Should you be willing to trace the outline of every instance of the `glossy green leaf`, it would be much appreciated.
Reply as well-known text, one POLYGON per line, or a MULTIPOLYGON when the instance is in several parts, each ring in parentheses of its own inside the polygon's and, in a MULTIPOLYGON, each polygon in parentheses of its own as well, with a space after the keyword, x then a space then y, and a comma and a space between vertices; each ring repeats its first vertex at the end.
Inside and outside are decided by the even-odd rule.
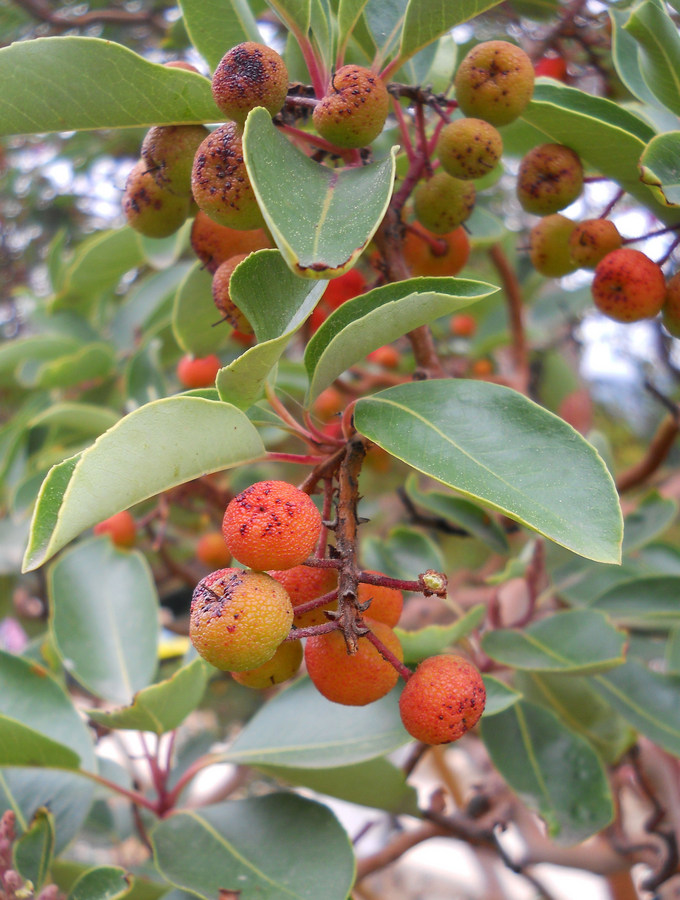
MULTIPOLYGON (((71 354, 63 356, 40 365, 32 376, 27 379, 27 386, 48 389, 73 387, 90 381, 102 379, 111 374, 115 364, 115 354, 109 345, 104 343, 97 343, 88 345, 71 354)), ((22 373, 20 380, 24 381, 22 373)))
POLYGON ((245 41, 261 42, 262 38, 247 0, 180 0, 179 4, 182 11, 185 26, 193 45, 209 64, 210 70, 214 71, 221 59, 229 49, 245 41))
POLYGON ((592 446, 562 420, 512 390, 489 383, 461 380, 441 380, 409 383, 359 400, 354 411, 357 430, 414 468, 470 497, 484 502, 564 546, 588 558, 609 562, 619 562, 622 525, 618 499, 610 474, 592 446))
POLYGON ((387 538, 369 536, 362 545, 362 552, 365 564, 369 568, 397 578, 412 580, 429 569, 441 572, 445 569, 445 562, 438 544, 421 531, 407 526, 398 526, 389 532, 387 538))
POLYGON ((495 293, 499 289, 486 283, 454 278, 428 278, 411 279, 379 287, 344 303, 328 317, 309 342, 305 354, 305 364, 310 379, 309 404, 343 372, 375 349, 400 337, 407 332, 495 293))
POLYGON ((22 41, 0 49, 0 83, 4 84, 0 104, 0 134, 33 133, 220 121, 221 115, 213 101, 209 81, 198 74, 150 62, 122 45, 96 38, 69 36, 61 36, 22 41))
POLYGON ((487 674, 482 675, 486 693, 486 701, 483 715, 486 717, 495 715, 507 709, 519 701, 522 697, 521 693, 493 676, 487 674))
POLYGON ((643 77, 640 64, 640 52, 638 42, 623 28, 629 17, 631 9, 618 9, 610 7, 608 11, 612 24, 612 61, 621 80, 632 94, 644 103, 658 105, 658 101, 647 85, 643 77))
POLYGON ((178 396, 157 401, 132 412, 99 438, 90 448, 54 467, 44 482, 33 517, 31 537, 24 561, 26 570, 37 568, 82 531, 113 514, 155 494, 210 472, 219 471, 263 455, 264 448, 257 432, 244 414, 228 404, 187 396, 178 396))
POLYGON ((214 303, 211 289, 212 275, 204 268, 200 262, 196 262, 179 284, 174 300, 172 315, 172 327, 175 338, 183 351, 200 357, 215 353, 228 337, 232 328, 227 323, 221 322, 221 316, 214 303))
POLYGON ((633 36, 640 46, 640 62, 642 75, 648 87, 661 103, 676 114, 680 116, 680 74, 678 70, 678 60, 680 56, 680 38, 677 27, 668 15, 663 5, 650 0, 646 0, 634 8, 624 28, 627 32, 633 36))
POLYGON ((248 116, 244 133, 243 145, 248 172, 261 210, 278 248, 292 271, 299 275, 315 278, 341 274, 352 266, 380 224, 391 197, 395 171, 395 148, 387 159, 364 166, 332 170, 315 162, 299 150, 283 135, 278 132, 265 108, 255 108, 248 116), (280 190, 283 182, 287 190, 280 190))
POLYGON ((637 561, 625 559, 621 566, 615 567, 591 562, 578 557, 574 557, 566 563, 556 568, 553 574, 553 584, 559 596, 573 606, 589 605, 608 590, 616 585, 641 576, 641 567, 637 561))
POLYGON ((43 334, 11 340, 0 345, 0 372, 12 372, 25 362, 31 360, 48 360, 76 351, 81 347, 81 342, 73 336, 69 336, 56 334, 43 334))
POLYGON ((142 406, 167 396, 168 390, 161 357, 162 344, 160 339, 156 338, 141 346, 127 359, 124 370, 124 388, 129 410, 136 406, 142 406))
POLYGON ((384 758, 377 758, 348 766, 324 769, 258 766, 261 770, 293 785, 305 787, 317 792, 349 802, 386 811, 396 815, 401 814, 418 815, 418 799, 415 789, 407 784, 404 772, 384 758))
POLYGON ((71 749, 63 744, 53 740, 31 727, 0 713, 0 766, 27 766, 78 769, 80 761, 78 755, 71 749))
POLYGON ((297 276, 290 270, 278 250, 263 250, 251 255, 236 267, 230 279, 230 294, 253 327, 258 343, 219 372, 216 383, 221 398, 245 410, 259 399, 269 374, 278 361, 292 337, 315 307, 326 287, 327 281, 312 281, 297 276))
POLYGON ((443 652, 468 635, 481 624, 486 614, 486 608, 483 603, 470 608, 460 619, 449 625, 430 625, 414 631, 408 631, 398 627, 394 629, 404 650, 404 662, 408 665, 416 664, 429 657, 443 652))
POLYGON ((224 761, 254 765, 272 765, 283 767, 319 769, 351 765, 389 753, 411 740, 401 724, 398 706, 398 689, 384 698, 365 707, 349 707, 331 703, 320 694, 308 679, 302 679, 268 702, 247 725, 221 757, 224 761), (290 728, 290 721, 295 721, 295 729, 290 728))
POLYGON ((623 665, 605 674, 594 676, 591 680, 592 685, 633 727, 673 755, 680 756, 680 676, 660 674, 649 670, 640 662, 631 658, 623 665))
POLYGON ((115 866, 100 866, 85 873, 77 880, 70 893, 68 900, 117 900, 129 895, 134 883, 134 878, 123 869, 115 866))
POLYGON ((356 24, 361 16, 364 9, 367 4, 368 0, 339 0, 337 17, 338 33, 338 44, 341 54, 349 39, 356 24))
POLYGON ((77 544, 63 553, 48 571, 48 592, 50 604, 50 628, 55 647, 67 671, 93 694, 113 702, 130 703, 135 693, 150 684, 157 666, 158 618, 158 599, 152 573, 142 553, 119 550, 107 536, 77 544))
POLYGON ((110 729, 130 729, 155 733, 159 735, 178 727, 181 723, 200 703, 210 673, 206 664, 200 659, 195 659, 192 663, 179 669, 168 679, 140 690, 135 696, 131 707, 106 712, 90 708, 87 712, 90 719, 110 729))
POLYGON ((435 516, 462 529, 482 541, 497 553, 505 553, 509 550, 505 533, 496 520, 477 505, 458 497, 436 491, 419 491, 417 477, 413 475, 407 479, 405 488, 408 496, 413 503, 435 516))
POLYGON ((627 723, 593 688, 588 678, 570 675, 541 672, 517 672, 514 685, 521 690, 527 700, 543 706, 555 713, 566 726, 585 737, 607 764, 615 764, 635 740, 635 733, 627 723))
POLYGON ((121 350, 128 351, 144 336, 148 328, 152 329, 158 318, 170 305, 179 286, 191 268, 191 262, 181 262, 136 281, 117 311, 110 327, 111 336, 121 350))
POLYGON ((383 0, 368 0, 364 12, 364 17, 368 30, 377 49, 378 60, 382 63, 396 52, 401 38, 408 0, 392 0, 388 3, 383 0))
POLYGON ((640 504, 637 508, 625 517, 623 547, 624 553, 628 553, 643 546, 665 531, 673 523, 678 511, 678 505, 676 501, 670 498, 664 498, 656 491, 652 491, 640 504))
POLYGON ((659 135, 652 139, 645 149, 640 159, 640 170, 642 182, 648 186, 659 202, 669 207, 680 207, 680 166, 678 162, 680 151, 680 132, 675 131, 659 135))
POLYGON ((626 581, 601 594, 590 608, 604 612, 618 624, 630 628, 656 631, 669 629, 680 626, 680 576, 649 576, 626 581))
POLYGON ((161 821, 150 834, 156 864, 162 875, 172 884, 189 890, 205 900, 215 900, 221 891, 233 892, 241 900, 305 900, 322 897, 326 900, 346 900, 354 879, 354 858, 348 837, 328 807, 292 794, 273 794, 203 808, 199 810, 174 813, 161 821))
POLYGON ((465 223, 465 229, 469 236, 472 246, 476 248, 487 247, 499 242, 507 235, 507 229, 502 219, 492 213, 477 202, 472 214, 465 223))
POLYGON ((306 36, 310 28, 311 22, 311 4, 310 0, 267 0, 267 3, 275 12, 281 20, 295 36, 306 36))
POLYGON ((503 712, 482 718, 482 737, 494 764, 509 785, 529 807, 539 813, 545 820, 551 837, 559 844, 576 844, 595 834, 611 822, 614 812, 612 796, 604 767, 596 753, 584 738, 570 730, 552 712, 522 699, 503 712))
POLYGON ((30 881, 33 885, 36 893, 39 892, 48 874, 54 854, 55 838, 55 831, 54 818, 47 808, 42 807, 37 810, 29 827, 15 843, 13 849, 13 861, 14 867, 24 880, 30 881))
POLYGON ((120 418, 120 414, 114 410, 98 405, 73 402, 55 403, 32 418, 27 424, 27 428, 49 427, 71 431, 81 435, 97 436, 114 425, 120 418))
POLYGON ((483 12, 499 4, 500 0, 457 0, 456 4, 447 0, 409 0, 401 34, 401 45, 399 51, 399 59, 403 61, 409 58, 421 49, 459 25, 477 16, 483 12))
POLYGON ((572 610, 553 615, 535 622, 523 629, 500 629, 488 632, 482 637, 482 649, 494 660, 510 667, 538 671, 557 671, 584 674, 608 670, 624 662, 624 647, 627 639, 625 634, 613 628, 604 614, 590 610, 572 610))
POLYGON ((115 287, 123 275, 143 263, 144 255, 139 234, 131 228, 125 227, 115 230, 100 231, 88 238, 79 245, 75 254, 64 270, 60 289, 53 301, 53 308, 64 308, 76 303, 84 298, 92 300, 104 290, 115 287))

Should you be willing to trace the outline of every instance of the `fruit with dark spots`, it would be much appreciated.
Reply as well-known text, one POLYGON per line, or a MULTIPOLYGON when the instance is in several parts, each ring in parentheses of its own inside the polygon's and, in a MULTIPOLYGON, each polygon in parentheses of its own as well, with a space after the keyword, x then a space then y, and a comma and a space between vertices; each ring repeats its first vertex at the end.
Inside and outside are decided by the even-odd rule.
POLYGON ((680 272, 677 272, 668 280, 667 285, 666 296, 662 310, 662 323, 667 331, 674 337, 680 338, 680 272))
POLYGON ((579 267, 586 268, 595 268, 600 261, 610 252, 621 247, 622 237, 614 223, 610 220, 599 218, 582 221, 577 224, 570 236, 569 243, 572 261, 579 267))
POLYGON ((313 551, 321 532, 321 516, 310 496, 287 482, 271 480, 255 483, 236 496, 228 505, 224 515, 222 529, 227 544, 233 556, 240 562, 256 570, 287 569, 301 564, 313 551))
POLYGON ((502 156, 503 146, 501 135, 495 127, 482 119, 465 117, 448 123, 441 131, 437 141, 435 152, 443 169, 450 175, 462 179, 476 179, 485 176, 495 168, 502 156))
POLYGON ((230 290, 231 277, 236 267, 250 255, 246 253, 241 253, 234 256, 222 263, 214 273, 212 284, 212 292, 214 303, 223 318, 230 322, 232 326, 243 334, 253 334, 253 328, 245 316, 232 300, 230 290))
POLYGON ((156 238, 167 237, 179 229, 186 219, 189 211, 190 198, 178 196, 159 186, 144 161, 140 160, 135 165, 128 176, 122 202, 123 211, 130 226, 147 237, 156 238))
POLYGON ((325 610, 335 610, 337 606, 337 600, 332 600, 324 605, 302 613, 295 613, 296 608, 310 602, 331 592, 337 588, 338 578, 337 570, 333 568, 315 568, 302 565, 298 565, 288 569, 271 571, 268 573, 284 586, 290 597, 294 610, 294 624, 298 629, 326 623, 328 620, 324 613, 325 610))
POLYGON ((403 689, 399 702, 401 717, 405 728, 415 739, 431 745, 448 743, 459 739, 476 724, 482 715, 486 699, 486 692, 482 678, 476 667, 462 657, 450 655, 441 655, 428 658, 420 664, 403 689))
POLYGON ((531 262, 538 272, 548 277, 560 277, 573 271, 576 267, 571 258, 569 239, 575 227, 574 221, 560 214, 556 213, 545 217, 531 229, 529 237, 529 251, 531 262))
POLYGON ((216 377, 221 365, 219 358, 214 354, 204 357, 195 357, 188 354, 181 358, 177 367, 177 378, 184 387, 191 389, 214 386, 216 377))
POLYGON ((241 130, 235 123, 228 123, 217 128, 200 144, 194 159, 191 179, 193 196, 199 208, 219 224, 241 230, 260 229, 264 224, 246 168, 243 152, 241 130))
POLYGON ((200 581, 193 593, 190 614, 190 638, 197 652, 207 661, 219 669, 229 671, 243 671, 258 667, 270 660, 289 632, 293 617, 292 605, 284 587, 266 574, 249 572, 233 568, 226 568, 215 571, 200 581))
POLYGON ((559 144, 544 144, 534 148, 525 155, 520 164, 517 179, 517 196, 522 206, 527 212, 542 216, 555 213, 569 205, 581 194, 583 187, 583 168, 578 154, 569 147, 559 144))
POLYGON ((428 180, 420 183, 414 193, 414 211, 417 219, 425 228, 437 235, 446 235, 467 220, 473 211, 476 197, 475 187, 472 182, 455 178, 442 171, 436 173, 428 180))
POLYGON ((466 265, 470 252, 470 242, 464 228, 460 226, 448 233, 437 235, 430 232, 418 223, 412 223, 406 232, 402 249, 403 256, 414 276, 454 276, 466 265))
POLYGON ((148 131, 141 146, 141 157, 152 176, 158 185, 174 194, 184 197, 191 197, 191 172, 196 151, 202 142, 211 133, 203 125, 179 125, 177 126, 155 126, 148 131))
POLYGON ((273 116, 280 111, 285 101, 288 89, 288 72, 284 61, 276 51, 266 45, 249 41, 237 45, 228 51, 217 66, 212 81, 212 92, 216 105, 230 119, 243 126, 250 110, 259 106, 264 107, 273 116))
POLYGON ((633 322, 656 316, 660 311, 666 299, 667 288, 661 267, 640 251, 629 248, 620 248, 608 254, 597 264, 591 289, 595 305, 603 314, 619 322, 633 322))
POLYGON ((348 149, 364 147, 375 139, 383 130, 389 107, 389 94, 379 75, 364 67, 352 64, 341 67, 332 78, 331 88, 314 109, 313 118, 314 125, 320 135, 335 146, 348 149))
POLYGON ((458 103, 465 116, 480 118, 496 126, 505 125, 515 120, 527 106, 533 93, 534 71, 530 58, 522 49, 508 42, 496 40, 478 44, 469 51, 459 66, 455 76, 455 90, 458 103))
POLYGON ((213 274, 221 263, 238 254, 247 254, 257 250, 271 247, 271 241, 262 229, 245 230, 239 230, 218 224, 205 213, 199 209, 193 223, 191 233, 191 243, 195 254, 209 272, 213 274))
POLYGON ((129 511, 124 510, 95 525, 93 530, 95 535, 108 535, 115 546, 122 548, 131 548, 136 543, 137 531, 135 519, 129 511))
POLYGON ((255 689, 263 690, 287 681, 295 675, 299 669, 303 658, 303 650, 299 640, 282 642, 270 660, 255 668, 238 672, 232 672, 232 678, 241 685, 255 689))

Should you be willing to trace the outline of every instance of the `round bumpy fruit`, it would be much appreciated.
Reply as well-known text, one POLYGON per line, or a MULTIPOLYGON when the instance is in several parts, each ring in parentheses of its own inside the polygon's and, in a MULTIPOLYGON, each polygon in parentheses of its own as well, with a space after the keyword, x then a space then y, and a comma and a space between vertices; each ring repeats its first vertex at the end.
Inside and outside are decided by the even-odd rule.
POLYGON ((206 357, 194 357, 186 355, 180 359, 177 368, 177 378, 183 386, 190 389, 194 389, 213 386, 218 372, 222 364, 216 355, 210 355, 206 357))
POLYGON ((363 67, 356 65, 347 65, 340 68, 333 77, 330 92, 316 105, 313 115, 313 123, 319 134, 337 147, 348 148, 361 148, 372 142, 382 131, 389 108, 389 96, 385 84, 378 75, 363 67))
POLYGON ((323 610, 335 610, 337 606, 337 600, 333 600, 321 607, 316 608, 300 614, 295 613, 296 608, 320 597, 336 589, 338 580, 337 570, 333 569, 315 568, 299 565, 285 570, 273 570, 268 573, 283 585, 290 597, 294 610, 294 617, 293 624, 298 628, 304 628, 328 622, 323 610))
POLYGON ((230 282, 233 271, 249 254, 245 253, 235 255, 221 264, 214 273, 212 284, 212 292, 214 303, 223 318, 229 321, 232 326, 243 334, 253 334, 253 329, 246 317, 231 299, 230 288, 230 282))
POLYGON ((191 232, 191 240, 192 248, 200 261, 211 274, 215 272, 219 265, 234 256, 240 254, 248 254, 257 250, 271 247, 271 243, 265 232, 261 229, 243 231, 220 225, 199 209, 194 219, 191 232))
POLYGON ((268 575, 231 568, 225 568, 212 573, 200 581, 193 593, 190 616, 190 638, 198 653, 207 661, 219 669, 227 671, 241 671, 255 668, 270 660, 289 632, 293 617, 292 605, 284 588, 268 575))
POLYGON ((303 651, 300 641, 286 641, 279 646, 271 659, 256 668, 232 673, 232 677, 240 684, 252 688, 262 690, 284 682, 293 677, 299 669, 303 658, 303 651))
POLYGON ((521 161, 517 179, 517 196, 522 206, 527 212, 542 216, 555 213, 569 205, 580 195, 583 187, 583 168, 579 157, 571 148, 558 144, 544 144, 530 150, 521 161))
POLYGON ((534 66, 536 76, 550 77, 565 82, 567 74, 567 62, 561 57, 542 57, 534 66))
MULTIPOLYGON (((383 586, 364 583, 359 583, 357 595, 359 603, 364 604, 370 599, 370 605, 366 611, 366 615, 372 619, 383 623, 391 627, 395 626, 398 622, 402 612, 404 599, 401 591, 397 589, 383 586)), ((369 574, 382 575, 378 572, 370 572, 369 574)))
POLYGON ((210 132, 203 125, 180 125, 178 126, 155 126, 148 131, 141 146, 141 156, 149 171, 158 185, 174 194, 184 197, 191 197, 191 174, 194 157, 197 149, 210 132))
POLYGON ((569 239, 575 227, 575 222, 557 213, 546 217, 531 229, 529 237, 529 250, 531 262, 538 272, 548 277, 560 277, 573 271, 576 267, 571 258, 569 239))
POLYGON ((620 248, 606 255, 596 267, 591 289, 595 305, 602 313, 619 322, 632 322, 647 318, 652 318, 660 312, 666 298, 666 286, 664 276, 660 267, 641 251, 628 248, 620 248))
MULTIPOLYGON (((383 658, 367 637, 359 638, 357 652, 352 655, 348 654, 342 633, 338 630, 306 639, 305 658, 308 674, 318 691, 330 701, 351 706, 363 706, 375 701, 387 694, 396 684, 399 676, 395 668, 383 658)), ((403 662, 403 652, 398 638, 390 627, 366 617, 365 622, 377 637, 399 660, 403 662)))
POLYGON ((461 63, 455 75, 456 98, 465 116, 480 118, 496 126, 508 124, 517 118, 528 104, 533 93, 534 71, 531 60, 521 48, 504 41, 488 41, 477 45, 470 50, 461 63))
POLYGON ((241 230, 260 229, 264 223, 245 165, 240 128, 234 123, 228 123, 217 128, 200 144, 194 159, 191 178, 193 196, 199 208, 219 224, 241 230))
POLYGON ((402 249, 403 256, 414 276, 451 276, 456 274, 466 265, 470 252, 470 243, 464 228, 459 227, 446 234, 436 235, 429 232, 418 223, 413 223, 406 232, 402 249))
POLYGON ((217 66, 212 81, 212 93, 216 104, 228 118, 243 126, 250 110, 261 105, 273 116, 280 111, 285 101, 288 88, 288 71, 282 58, 274 49, 262 44, 250 41, 239 44, 228 51, 217 66))
POLYGON ((180 197, 159 186, 144 161, 139 160, 128 175, 122 203, 123 211, 126 217, 128 225, 145 236, 153 238, 167 237, 179 229, 188 216, 190 202, 188 197, 180 197))
POLYGON ((435 151, 444 170, 454 177, 464 179, 475 179, 483 177, 495 168, 501 158, 503 150, 502 138, 495 127, 482 119, 472 118, 462 118, 453 121, 444 126, 438 138, 435 151))
POLYGON ((662 310, 662 322, 667 331, 674 337, 680 337, 680 271, 670 278, 667 284, 666 298, 662 310))
POLYGON ((452 177, 444 172, 437 172, 427 181, 420 183, 414 193, 414 209, 416 217, 421 224, 435 234, 444 235, 459 227, 472 213, 476 197, 476 191, 473 183, 452 177))
POLYGON ((223 568, 230 565, 231 559, 231 555, 220 532, 209 532, 202 535, 197 544, 196 549, 196 556, 199 561, 212 569, 223 568))
POLYGON ((321 516, 310 496, 289 483, 281 481, 263 481, 254 484, 236 496, 228 505, 224 515, 222 529, 227 545, 234 557, 242 563, 256 570, 285 569, 300 565, 313 551, 321 532, 321 516))
POLYGON ((483 712, 487 696, 480 672, 470 663, 461 657, 446 655, 429 657, 420 664, 405 686, 400 698, 400 713, 405 728, 414 738, 428 744, 442 744, 457 740, 477 723, 483 712))
POLYGON ((95 525, 93 530, 95 535, 99 535, 108 534, 111 540, 117 547, 126 548, 130 548, 135 545, 137 533, 135 520, 129 511, 124 510, 95 525))
POLYGON ((570 252, 572 260, 577 266, 585 268, 595 268, 600 261, 610 252, 621 247, 622 237, 616 226, 611 220, 603 219, 590 219, 577 224, 570 236, 569 241, 570 252))

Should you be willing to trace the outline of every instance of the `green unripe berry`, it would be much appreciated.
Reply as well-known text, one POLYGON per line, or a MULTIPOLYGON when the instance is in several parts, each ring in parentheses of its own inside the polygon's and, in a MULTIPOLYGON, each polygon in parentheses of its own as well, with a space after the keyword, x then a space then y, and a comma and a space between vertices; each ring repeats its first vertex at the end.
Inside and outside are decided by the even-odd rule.
POLYGON ((250 110, 261 105, 273 116, 280 111, 285 101, 288 89, 288 71, 282 58, 274 49, 260 43, 249 41, 237 45, 227 52, 218 65, 212 80, 212 93, 216 104, 226 116, 243 126, 250 110))
POLYGON ((475 118, 461 118, 453 121, 444 126, 438 138, 435 151, 442 167, 449 175, 462 179, 474 179, 483 177, 496 167, 502 155, 503 149, 502 139, 497 129, 486 121, 475 118))
POLYGON ((520 48, 506 41, 489 41, 477 45, 470 50, 461 63, 455 75, 456 98, 463 113, 467 116, 480 118, 496 126, 508 124, 520 115, 531 99, 534 83, 534 68, 528 55, 520 48))
POLYGON ((416 217, 421 224, 435 234, 447 234, 462 224, 471 214, 475 205, 476 191, 473 183, 455 178, 444 172, 437 172, 427 181, 420 184, 414 192, 414 209, 416 217))
POLYGON ((532 228, 529 236, 530 248, 529 252, 531 261, 538 272, 549 277, 560 277, 573 271, 576 267, 571 258, 569 239, 575 227, 575 223, 566 217, 559 214, 554 214, 545 217, 536 225, 532 228))
POLYGON ((314 109, 313 118, 314 125, 321 136, 336 146, 349 149, 363 147, 372 142, 382 131, 389 108, 389 95, 384 83, 378 75, 363 67, 356 65, 345 65, 337 71, 332 80, 332 89, 314 109))
POLYGON ((201 143, 210 133, 203 125, 182 125, 180 126, 159 126, 151 128, 145 137, 141 149, 142 160, 158 185, 174 194, 184 197, 191 197, 191 172, 195 153, 201 143))
POLYGON ((571 148, 558 144, 544 144, 530 150, 521 161, 517 179, 517 196, 522 206, 527 212, 539 215, 547 215, 555 213, 571 204, 581 193, 583 186, 583 168, 579 157, 571 148))
POLYGON ((161 238, 169 236, 179 229, 186 219, 189 211, 190 198, 177 196, 159 186, 149 171, 144 161, 140 160, 134 166, 127 179, 122 206, 128 224, 143 235, 153 238, 161 238))

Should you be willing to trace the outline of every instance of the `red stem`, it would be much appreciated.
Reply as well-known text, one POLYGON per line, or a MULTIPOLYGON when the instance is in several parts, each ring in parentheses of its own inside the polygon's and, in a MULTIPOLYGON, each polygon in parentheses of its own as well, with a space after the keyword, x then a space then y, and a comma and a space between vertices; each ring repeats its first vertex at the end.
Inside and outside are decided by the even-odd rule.
POLYGON ((338 598, 338 590, 336 589, 319 597, 300 605, 294 607, 294 613, 297 616, 325 605, 338 598))
POLYGON ((306 465, 316 465, 326 458, 322 456, 299 454, 293 454, 282 452, 269 451, 266 456, 266 460, 273 461, 283 462, 306 465))
POLYGON ((410 164, 415 159, 415 153, 408 129, 408 125, 405 118, 399 99, 393 97, 392 100, 393 109, 398 123, 402 143, 410 164))
POLYGON ((376 648, 383 658, 393 666, 404 680, 408 681, 412 674, 411 670, 402 663, 380 640, 373 632, 369 631, 366 635, 368 639, 376 648))

